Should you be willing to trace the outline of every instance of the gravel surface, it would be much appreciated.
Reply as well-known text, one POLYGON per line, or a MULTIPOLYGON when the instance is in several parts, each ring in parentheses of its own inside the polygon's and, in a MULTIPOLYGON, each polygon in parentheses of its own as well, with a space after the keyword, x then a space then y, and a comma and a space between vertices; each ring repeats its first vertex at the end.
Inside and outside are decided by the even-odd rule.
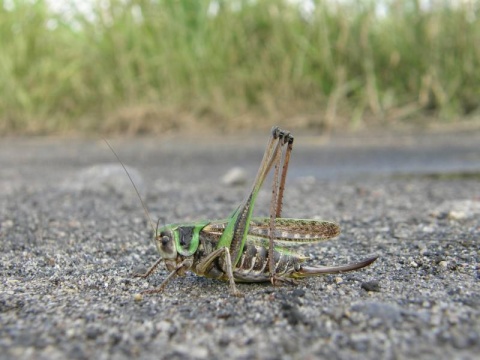
MULTIPOLYGON (((336 239, 302 249, 311 257, 310 264, 342 264, 376 254, 381 257, 370 267, 357 272, 313 278, 297 286, 272 287, 268 284, 238 284, 244 298, 230 297, 227 283, 191 275, 174 279, 163 294, 138 296, 140 291, 158 286, 167 273, 163 267, 148 279, 132 278, 132 273, 144 270, 157 259, 149 225, 127 177, 104 142, 94 140, 2 139, 0 143, 0 269, 2 276, 0 292, 0 358, 39 359, 125 359, 134 357, 150 359, 406 359, 475 359, 480 351, 480 303, 479 268, 480 242, 480 134, 458 134, 454 135, 405 136, 321 139, 298 136, 295 143, 285 197, 284 217, 332 219, 340 224, 343 234, 336 239)), ((171 222, 226 218, 246 194, 262 157, 268 134, 248 138, 208 139, 181 138, 116 140, 111 142, 127 166, 154 219, 171 222), (234 172, 241 174, 241 181, 235 181, 234 172), (234 180, 221 181, 227 175, 234 180)), ((259 215, 267 215, 270 191, 266 188, 261 192, 255 212, 259 215)))

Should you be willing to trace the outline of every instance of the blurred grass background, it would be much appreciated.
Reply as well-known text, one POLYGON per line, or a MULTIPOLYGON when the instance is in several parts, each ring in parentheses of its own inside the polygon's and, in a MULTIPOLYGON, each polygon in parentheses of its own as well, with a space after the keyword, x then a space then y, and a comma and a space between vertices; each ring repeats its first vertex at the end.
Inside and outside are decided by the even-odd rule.
POLYGON ((241 129, 268 128, 274 123, 285 124, 289 127, 339 131, 408 125, 425 126, 441 123, 454 124, 465 119, 478 119, 480 112, 480 0, 458 2, 407 0, 374 1, 200 0, 93 0, 87 10, 78 7, 79 1, 65 1, 61 12, 52 8, 46 0, 0 0, 0 134, 128 133, 133 134, 203 129, 225 131, 241 129))

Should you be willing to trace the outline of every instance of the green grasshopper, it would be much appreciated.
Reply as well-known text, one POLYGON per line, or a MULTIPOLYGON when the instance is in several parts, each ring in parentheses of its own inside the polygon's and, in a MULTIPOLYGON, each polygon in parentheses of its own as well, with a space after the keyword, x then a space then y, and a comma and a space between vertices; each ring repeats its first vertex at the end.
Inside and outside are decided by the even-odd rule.
POLYGON ((160 257, 146 273, 134 276, 145 278, 151 275, 163 259, 170 273, 158 288, 144 291, 149 294, 161 292, 175 275, 182 276, 189 270, 199 275, 211 278, 229 281, 231 293, 236 296, 242 295, 236 287, 235 282, 270 282, 274 285, 285 282, 294 283, 299 279, 316 275, 338 273, 360 269, 373 263, 377 257, 371 257, 360 262, 339 266, 312 267, 304 265, 306 256, 293 252, 290 248, 298 245, 318 242, 338 236, 340 232, 339 226, 333 222, 302 219, 281 218, 283 194, 294 137, 290 133, 274 127, 266 148, 265 153, 252 188, 248 195, 228 219, 167 225, 155 230, 155 241, 160 257), (253 208, 259 191, 272 167, 274 167, 272 194, 269 219, 252 217, 253 208))

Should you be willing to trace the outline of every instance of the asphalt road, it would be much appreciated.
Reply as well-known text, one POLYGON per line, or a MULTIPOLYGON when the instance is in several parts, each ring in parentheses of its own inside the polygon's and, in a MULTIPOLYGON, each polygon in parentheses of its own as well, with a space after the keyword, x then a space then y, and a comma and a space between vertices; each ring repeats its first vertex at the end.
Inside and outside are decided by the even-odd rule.
MULTIPOLYGON (((336 239, 303 249, 312 264, 342 264, 374 254, 381 256, 372 266, 360 271, 310 279, 299 285, 273 288, 270 284, 238 284, 244 298, 230 297, 226 283, 191 275, 172 280, 164 293, 137 297, 140 291, 158 286, 167 274, 163 267, 148 279, 131 278, 133 272, 145 269, 157 259, 148 222, 128 179, 113 155, 102 140, 0 139, 0 358, 41 359, 125 359, 135 357, 149 359, 406 359, 475 359, 480 352, 480 133, 442 135, 335 137, 296 136, 285 197, 284 217, 321 218, 339 222, 343 234, 336 239)), ((226 218, 246 194, 261 159, 268 134, 222 138, 154 138, 110 141, 128 167, 153 219, 169 222, 183 222, 206 218, 226 218), (221 178, 237 165, 243 169, 236 186, 223 183, 221 178)), ((260 215, 268 214, 268 179, 254 212, 260 215)))

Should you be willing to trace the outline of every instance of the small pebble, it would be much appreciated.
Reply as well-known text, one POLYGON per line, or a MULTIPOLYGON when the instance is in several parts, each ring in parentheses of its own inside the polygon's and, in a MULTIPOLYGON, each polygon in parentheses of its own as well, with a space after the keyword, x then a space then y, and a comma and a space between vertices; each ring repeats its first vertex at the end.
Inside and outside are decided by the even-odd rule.
POLYGON ((231 169, 222 177, 221 181, 224 185, 231 186, 237 186, 244 185, 247 181, 247 174, 245 170, 243 168, 239 167, 235 167, 231 169))
POLYGON ((305 290, 301 289, 295 289, 292 293, 293 296, 297 297, 301 297, 305 296, 305 290))
POLYGON ((367 291, 372 292, 380 292, 380 286, 378 281, 366 281, 368 282, 364 282, 361 284, 361 288, 367 291))
POLYGON ((459 220, 466 219, 467 217, 466 213, 462 211, 455 211, 453 210, 448 213, 448 218, 454 220, 459 220))

